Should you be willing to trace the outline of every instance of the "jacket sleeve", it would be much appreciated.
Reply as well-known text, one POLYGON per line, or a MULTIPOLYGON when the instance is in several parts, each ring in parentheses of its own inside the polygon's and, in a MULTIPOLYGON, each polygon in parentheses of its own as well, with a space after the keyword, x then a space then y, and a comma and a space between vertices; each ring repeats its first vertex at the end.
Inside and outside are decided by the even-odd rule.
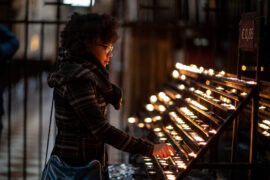
POLYGON ((0 50, 0 58, 1 58, 5 59, 10 57, 18 50, 19 46, 19 42, 14 34, 11 32, 4 26, 0 24, 0 33, 1 37, 0 50))
POLYGON ((135 154, 139 154, 147 156, 151 156, 153 152, 154 145, 151 143, 140 138, 133 137, 111 125, 101 112, 99 105, 97 101, 96 93, 95 92, 96 90, 94 82, 89 81, 85 82, 79 81, 72 83, 67 86, 68 101, 84 124, 96 137, 104 142, 113 146, 118 149, 135 154))

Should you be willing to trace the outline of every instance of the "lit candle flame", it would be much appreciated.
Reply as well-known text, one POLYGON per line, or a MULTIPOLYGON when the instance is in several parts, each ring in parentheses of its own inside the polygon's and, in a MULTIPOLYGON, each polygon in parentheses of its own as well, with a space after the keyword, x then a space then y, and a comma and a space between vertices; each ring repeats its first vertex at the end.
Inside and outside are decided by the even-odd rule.
POLYGON ((154 106, 151 104, 147 104, 146 107, 147 110, 150 111, 154 111, 154 106))
POLYGON ((172 73, 173 78, 178 79, 179 77, 179 72, 176 70, 175 69, 172 73))
POLYGON ((147 123, 151 123, 152 121, 153 120, 149 117, 148 117, 144 119, 144 122, 147 123))
POLYGON ((150 102, 152 103, 156 103, 157 101, 157 96, 153 95, 150 97, 150 102))
POLYGON ((144 123, 138 123, 138 127, 141 128, 145 127, 144 126, 144 123))
POLYGON ((128 122, 132 124, 136 122, 136 119, 134 117, 130 117, 129 119, 128 117, 128 122))

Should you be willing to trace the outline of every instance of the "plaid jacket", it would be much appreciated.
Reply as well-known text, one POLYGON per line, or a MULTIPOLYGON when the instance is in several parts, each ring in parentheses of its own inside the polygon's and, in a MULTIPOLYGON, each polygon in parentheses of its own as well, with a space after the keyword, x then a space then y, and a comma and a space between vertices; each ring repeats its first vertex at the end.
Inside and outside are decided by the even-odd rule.
POLYGON ((153 151, 153 144, 140 138, 133 137, 111 125, 105 117, 107 104, 111 103, 116 109, 119 108, 119 102, 121 98, 121 90, 108 81, 108 72, 93 55, 84 55, 80 56, 64 55, 60 55, 58 63, 53 71, 48 75, 48 83, 50 87, 54 87, 55 113, 56 124, 58 130, 52 154, 56 154, 67 163, 74 166, 79 166, 84 165, 94 159, 100 160, 106 166, 107 163, 105 143, 109 144, 118 149, 132 153, 138 153, 142 155, 151 156, 153 151))

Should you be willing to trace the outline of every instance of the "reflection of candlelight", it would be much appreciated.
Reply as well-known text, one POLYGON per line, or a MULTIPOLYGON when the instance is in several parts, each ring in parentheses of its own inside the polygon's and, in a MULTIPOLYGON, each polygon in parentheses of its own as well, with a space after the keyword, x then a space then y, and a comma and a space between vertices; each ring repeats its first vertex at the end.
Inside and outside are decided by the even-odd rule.
POLYGON ((265 132, 264 130, 263 135, 268 136, 270 136, 270 132, 269 134, 266 130, 265 132))
POLYGON ((152 159, 150 158, 144 158, 144 161, 152 161, 152 159))
POLYGON ((161 130, 161 128, 156 128, 155 127, 154 132, 160 132, 161 130))
POLYGON ((175 140, 179 143, 181 140, 182 142, 182 138, 179 136, 175 136, 175 140))
POLYGON ((267 108, 265 106, 261 106, 260 105, 259 109, 263 110, 267 108))
POLYGON ((161 120, 161 116, 157 116, 153 117, 154 120, 157 121, 161 120))
POLYGON ((160 132, 158 133, 157 134, 158 137, 163 137, 164 135, 164 133, 160 132))
POLYGON ((150 166, 154 164, 151 162, 145 162, 146 167, 147 166, 150 166))
POLYGON ((173 126, 169 125, 165 127, 167 128, 165 129, 172 130, 173 128, 173 126))
POLYGON ((270 120, 263 120, 262 122, 265 124, 270 125, 270 120))
POLYGON ((173 78, 177 79, 179 76, 179 72, 176 70, 175 69, 172 73, 173 78))
POLYGON ((217 90, 224 90, 224 88, 220 86, 216 87, 217 90))
POLYGON ((150 98, 150 102, 153 103, 155 103, 157 101, 157 97, 154 95, 153 94, 150 98))
POLYGON ((248 95, 247 94, 246 92, 243 92, 239 95, 244 96, 248 95))
POLYGON ((190 103, 195 106, 202 110, 206 111, 207 110, 208 110, 206 107, 197 102, 193 100, 190 102, 190 103))
POLYGON ((153 111, 154 110, 154 106, 152 104, 148 104, 147 103, 146 108, 148 111, 153 111))
POLYGON ((153 120, 149 117, 148 117, 144 119, 144 122, 147 123, 151 123, 152 121, 153 120))
POLYGON ((173 174, 173 172, 171 171, 164 171, 164 174, 173 174))
POLYGON ((176 131, 172 131, 170 132, 172 136, 174 136, 178 134, 176 131))
POLYGON ((148 171, 149 174, 156 174, 156 172, 154 171, 148 171))
POLYGON ((195 89, 194 87, 190 87, 189 90, 193 92, 195 89))
POLYGON ((168 174, 167 176, 166 174, 167 179, 170 180, 175 180, 176 179, 175 175, 168 174))
POLYGON ((261 128, 266 130, 270 129, 270 127, 262 123, 259 123, 259 127, 261 127, 261 128))
POLYGON ((180 124, 184 124, 184 121, 180 118, 179 117, 175 120, 180 124))
POLYGON ((197 143, 202 146, 206 145, 206 142, 204 141, 202 142, 197 143))
POLYGON ((236 93, 236 89, 231 89, 232 94, 233 93, 236 93))
POLYGON ((160 137, 160 141, 161 143, 165 143, 167 139, 166 137, 160 137))
POLYGON ((215 102, 220 102, 220 100, 218 99, 211 99, 215 102))
POLYGON ((208 132, 211 134, 216 134, 217 133, 215 129, 213 129, 208 132))
POLYGON ((136 119, 134 117, 130 117, 129 119, 128 117, 128 122, 132 124, 136 122, 136 119))
POLYGON ((210 92, 212 91, 208 89, 206 92, 207 95, 210 96, 212 92, 210 92))
POLYGON ((248 81, 245 83, 252 85, 254 85, 258 83, 254 81, 253 81, 248 81))
POLYGON ((198 156, 193 152, 192 152, 188 154, 191 158, 192 157, 196 158, 198 156))

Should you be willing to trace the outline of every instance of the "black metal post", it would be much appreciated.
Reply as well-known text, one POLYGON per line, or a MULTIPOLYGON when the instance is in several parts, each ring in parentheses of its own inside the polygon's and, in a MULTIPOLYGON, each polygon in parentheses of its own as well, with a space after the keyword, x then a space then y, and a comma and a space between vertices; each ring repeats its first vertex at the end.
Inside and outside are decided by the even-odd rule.
MULTIPOLYGON (((43 120, 43 105, 42 107, 43 101, 43 87, 42 76, 42 72, 39 72, 39 179, 41 179, 42 167, 42 133, 43 133, 42 129, 43 125, 42 126, 43 120)), ((44 23, 41 24, 40 41, 40 61, 43 61, 43 57, 44 43, 44 23)))
POLYGON ((26 180, 27 174, 26 170, 27 166, 27 112, 28 94, 28 79, 27 62, 27 58, 28 40, 28 32, 29 28, 28 25, 28 21, 29 15, 28 17, 29 11, 29 0, 26 0, 25 9, 25 19, 26 23, 25 24, 25 40, 24 59, 24 116, 23 121, 24 119, 23 128, 24 132, 23 133, 23 143, 24 141, 23 148, 23 179, 26 180))
MULTIPOLYGON (((257 84, 256 89, 253 100, 252 101, 252 117, 251 121, 250 138, 250 148, 249 163, 252 164, 256 164, 257 162, 257 143, 258 115, 258 104, 259 98, 260 84, 261 74, 262 54, 262 48, 263 42, 262 44, 263 36, 264 19, 263 16, 263 2, 264 1, 260 0, 257 5, 257 17, 259 17, 260 18, 256 21, 257 33, 257 54, 256 61, 257 59, 256 74, 256 78, 257 84)), ((255 172, 257 171, 253 169, 249 171, 249 179, 255 179, 255 172)))

